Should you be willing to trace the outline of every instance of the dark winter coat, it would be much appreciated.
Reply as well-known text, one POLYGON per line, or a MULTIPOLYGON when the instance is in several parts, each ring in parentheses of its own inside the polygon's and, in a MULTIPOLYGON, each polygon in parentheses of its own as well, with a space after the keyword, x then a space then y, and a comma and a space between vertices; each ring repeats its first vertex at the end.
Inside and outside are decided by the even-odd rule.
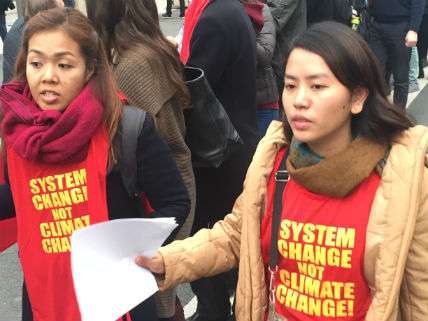
POLYGON ((288 56, 291 46, 292 40, 301 33, 306 30, 307 22, 307 9, 306 0, 268 0, 267 3, 270 8, 275 23, 277 36, 277 42, 273 62, 274 70, 279 81, 282 81, 284 73, 285 61, 288 56))
MULTIPOLYGON (((210 217, 217 216, 221 218, 230 211, 236 198, 241 193, 243 180, 258 140, 258 132, 256 116, 256 45, 254 28, 241 3, 237 0, 212 0, 205 9, 199 18, 191 37, 190 46, 190 55, 186 65, 198 67, 204 70, 208 81, 218 99, 223 105, 231 120, 244 142, 243 146, 236 151, 218 169, 212 168, 195 168, 196 190, 197 199, 196 204, 195 221, 202 217, 210 217)), ((198 226, 199 222, 195 222, 194 226, 198 226)))
POLYGON ((328 21, 330 20, 350 25, 351 20, 352 16, 352 0, 307 0, 307 19, 308 25, 324 21, 328 21))
POLYGON ((333 20, 334 11, 333 8, 333 0, 307 0, 307 21, 308 25, 323 21, 333 20))
POLYGON ((276 33, 274 21, 269 8, 265 3, 263 10, 264 23, 263 28, 256 38, 257 60, 257 78, 256 82, 257 86, 257 106, 277 102, 279 98, 278 90, 276 84, 275 75, 272 66, 272 60, 276 42, 276 33))
POLYGON ((408 29, 412 30, 417 32, 421 23, 425 4, 425 0, 376 0, 372 2, 370 10, 371 15, 373 16, 375 20, 381 23, 391 23, 408 22, 408 29))

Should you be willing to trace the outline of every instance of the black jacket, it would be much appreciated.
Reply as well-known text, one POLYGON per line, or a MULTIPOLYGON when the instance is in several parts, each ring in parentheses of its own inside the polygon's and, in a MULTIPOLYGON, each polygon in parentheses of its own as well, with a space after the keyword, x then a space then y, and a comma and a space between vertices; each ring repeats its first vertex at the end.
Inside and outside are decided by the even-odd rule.
POLYGON ((194 230, 207 225, 203 220, 216 221, 230 211, 235 200, 242 190, 243 180, 258 141, 258 132, 256 116, 256 47, 255 32, 252 24, 241 3, 237 0, 211 0, 199 18, 191 37, 190 46, 190 54, 187 64, 204 70, 208 81, 218 99, 223 105, 231 120, 245 144, 237 150, 218 168, 195 168, 196 190, 196 204, 194 230))
POLYGON ((275 25, 269 8, 265 3, 263 9, 264 24, 262 30, 257 36, 256 40, 257 46, 257 106, 271 103, 278 102, 279 98, 278 88, 277 90, 275 75, 272 66, 273 55, 276 44, 276 34, 275 25))
POLYGON ((370 10, 371 15, 379 22, 384 23, 391 23, 407 21, 409 30, 418 31, 420 24, 422 20, 422 16, 424 12, 425 0, 373 0, 370 10))
POLYGON ((352 0, 307 0, 307 19, 308 25, 324 21, 334 21, 350 25, 351 20, 352 16, 352 0))
POLYGON ((190 54, 187 65, 198 67, 204 70, 208 81, 217 97, 223 105, 235 127, 246 144, 256 144, 258 140, 256 114, 256 99, 255 95, 256 89, 256 64, 255 33, 250 20, 238 0, 212 0, 201 15, 191 36, 190 49, 190 54))
POLYGON ((306 0, 267 0, 267 4, 270 8, 275 24, 277 37, 276 48, 274 53, 273 64, 274 69, 277 79, 281 84, 281 88, 283 85, 283 80, 285 67, 285 63, 289 53, 293 39, 306 30, 307 24, 307 5, 306 0))
POLYGON ((333 20, 334 16, 333 0, 307 0, 307 21, 308 25, 324 21, 333 20))

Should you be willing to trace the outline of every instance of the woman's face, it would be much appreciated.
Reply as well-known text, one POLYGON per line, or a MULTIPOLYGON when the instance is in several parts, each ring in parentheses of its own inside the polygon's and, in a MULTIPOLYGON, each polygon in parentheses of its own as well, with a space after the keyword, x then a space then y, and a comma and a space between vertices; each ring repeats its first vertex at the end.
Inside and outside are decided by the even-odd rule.
POLYGON ((337 79, 321 56, 296 47, 291 53, 287 63, 285 75, 285 85, 283 93, 283 105, 294 136, 297 140, 307 143, 313 151, 323 156, 328 156, 338 152, 345 148, 352 141, 351 130, 351 115, 361 112, 363 100, 359 99, 360 93, 356 99, 352 97, 350 91, 337 79))
POLYGON ((29 40, 26 68, 26 75, 32 96, 39 107, 44 110, 54 110, 63 111, 69 104, 80 92, 92 75, 92 71, 87 71, 85 60, 81 53, 79 44, 72 39, 61 29, 56 29, 49 31, 45 31, 34 34, 29 40))

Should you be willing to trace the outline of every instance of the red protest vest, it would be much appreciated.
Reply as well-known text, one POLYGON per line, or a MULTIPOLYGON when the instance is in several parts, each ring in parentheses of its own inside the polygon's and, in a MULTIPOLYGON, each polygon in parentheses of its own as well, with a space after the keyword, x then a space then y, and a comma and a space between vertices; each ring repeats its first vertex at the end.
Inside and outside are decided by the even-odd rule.
POLYGON ((74 231, 92 224, 108 220, 108 213, 106 197, 106 173, 109 145, 107 132, 101 125, 91 141, 86 160, 76 164, 55 166, 26 160, 17 155, 12 148, 8 148, 8 169, 15 208, 17 221, 19 254, 30 301, 32 308, 34 321, 77 321, 81 319, 74 291, 71 271, 70 256, 70 236, 74 231))
MULTIPOLYGON (((279 255, 275 286, 276 312, 289 321, 328 321, 332 320, 349 321, 363 321, 371 302, 370 291, 363 273, 364 254, 367 226, 373 200, 381 178, 374 173, 365 180, 347 197, 338 198, 312 193, 292 179, 287 183, 283 196, 283 208, 277 244, 279 255)), ((265 266, 268 266, 271 240, 271 226, 275 183, 272 175, 268 185, 267 210, 262 222, 261 231, 262 255, 265 266)), ((280 161, 284 155, 284 149, 278 155, 273 173, 279 168, 280 161)), ((267 270, 266 277, 268 282, 269 274, 267 270)))

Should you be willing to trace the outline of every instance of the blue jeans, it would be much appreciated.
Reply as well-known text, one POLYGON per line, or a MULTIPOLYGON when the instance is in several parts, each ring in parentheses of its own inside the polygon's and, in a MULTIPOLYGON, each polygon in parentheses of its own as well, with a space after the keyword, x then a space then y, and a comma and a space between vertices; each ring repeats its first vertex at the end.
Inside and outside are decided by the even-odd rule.
POLYGON ((418 81, 417 81, 419 74, 419 61, 418 52, 416 47, 412 47, 409 69, 409 85, 413 84, 414 85, 418 85, 418 81))
POLYGON ((257 112, 257 118, 259 130, 260 137, 263 137, 266 133, 267 129, 269 126, 272 120, 278 120, 279 118, 279 110, 277 109, 271 109, 265 108, 267 109, 258 109, 257 112))

